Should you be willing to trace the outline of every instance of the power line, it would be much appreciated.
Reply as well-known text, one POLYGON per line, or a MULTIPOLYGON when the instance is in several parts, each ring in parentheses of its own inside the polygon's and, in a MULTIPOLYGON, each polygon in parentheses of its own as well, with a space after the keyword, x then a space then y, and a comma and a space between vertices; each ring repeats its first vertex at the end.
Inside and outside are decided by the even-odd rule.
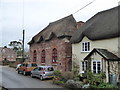
POLYGON ((83 7, 78 10, 74 13, 72 14, 75 14, 86 7, 93 3, 93 2, 97 0, 93 0, 93 1, 89 3, 83 7))

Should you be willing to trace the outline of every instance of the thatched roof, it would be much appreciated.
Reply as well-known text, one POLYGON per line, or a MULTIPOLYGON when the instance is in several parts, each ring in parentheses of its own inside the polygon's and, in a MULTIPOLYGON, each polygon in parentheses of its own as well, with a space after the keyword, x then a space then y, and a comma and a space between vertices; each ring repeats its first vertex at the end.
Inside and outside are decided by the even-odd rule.
POLYGON ((75 19, 74 19, 73 15, 69 15, 69 16, 63 18, 57 21, 51 23, 45 28, 32 38, 32 40, 27 44, 38 43, 39 43, 44 40, 45 41, 51 40, 52 37, 56 36, 57 38, 64 37, 71 37, 76 29, 77 28, 77 24, 75 19))
POLYGON ((118 10, 120 10, 120 9, 117 8, 120 8, 120 6, 118 7, 117 7, 107 10, 100 12, 95 15, 86 22, 80 29, 75 32, 71 39, 72 44, 73 43, 77 43, 81 42, 81 41, 85 35, 88 39, 93 40, 98 40, 112 38, 120 36, 120 28, 118 28, 118 19, 120 19, 118 16, 118 10))
POLYGON ((84 59, 84 60, 88 60, 93 53, 96 52, 104 58, 104 59, 109 60, 120 60, 120 58, 111 52, 110 52, 106 49, 102 49, 94 48, 84 59))

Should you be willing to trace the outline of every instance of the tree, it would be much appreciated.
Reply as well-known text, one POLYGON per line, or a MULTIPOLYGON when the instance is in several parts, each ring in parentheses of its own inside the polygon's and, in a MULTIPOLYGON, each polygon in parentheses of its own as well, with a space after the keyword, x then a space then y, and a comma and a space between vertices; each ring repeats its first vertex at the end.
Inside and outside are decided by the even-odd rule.
POLYGON ((11 41, 9 45, 11 47, 12 47, 15 52, 17 52, 17 55, 20 56, 22 55, 22 43, 19 41, 11 41))

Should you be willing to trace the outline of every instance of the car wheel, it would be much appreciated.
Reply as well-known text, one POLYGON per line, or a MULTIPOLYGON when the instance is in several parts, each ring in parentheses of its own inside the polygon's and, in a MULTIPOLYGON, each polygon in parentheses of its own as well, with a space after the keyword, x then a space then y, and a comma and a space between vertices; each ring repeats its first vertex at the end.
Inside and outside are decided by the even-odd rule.
POLYGON ((26 76, 26 71, 23 71, 23 75, 26 76))
POLYGON ((32 72, 30 76, 33 78, 33 75, 32 72))
POLYGON ((19 69, 18 71, 18 75, 20 73, 19 69))
POLYGON ((40 76, 40 80, 42 81, 43 80, 43 76, 40 76))

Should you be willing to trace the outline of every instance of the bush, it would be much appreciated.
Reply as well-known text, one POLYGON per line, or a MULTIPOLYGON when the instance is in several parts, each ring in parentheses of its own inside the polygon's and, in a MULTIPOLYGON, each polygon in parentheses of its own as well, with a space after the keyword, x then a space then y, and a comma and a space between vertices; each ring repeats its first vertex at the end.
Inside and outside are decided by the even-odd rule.
POLYGON ((61 77, 62 75, 60 71, 59 70, 55 70, 54 73, 55 76, 57 77, 61 77))
POLYGON ((59 85, 63 85, 64 83, 64 81, 55 80, 53 83, 59 85))
POLYGON ((11 67, 16 68, 17 64, 16 65, 15 61, 10 61, 9 63, 9 67, 11 67))
POLYGON ((98 85, 98 88, 116 88, 118 87, 112 84, 106 83, 100 83, 102 84, 98 85))
POLYGON ((100 84, 98 86, 92 85, 91 84, 91 88, 108 88, 117 89, 118 87, 112 84, 106 83, 102 83, 100 84))
POLYGON ((73 89, 78 88, 82 88, 83 84, 83 83, 79 81, 69 80, 65 83, 65 87, 71 89, 72 89, 75 88, 73 89))
POLYGON ((103 72, 102 72, 99 74, 93 74, 92 72, 88 72, 86 73, 85 73, 84 77, 88 77, 86 78, 88 79, 90 84, 92 85, 96 85, 96 86, 100 84, 100 83, 104 83, 103 82, 106 77, 105 73, 103 72))
POLYGON ((60 71, 59 70, 55 70, 54 73, 53 83, 56 84, 61 83, 62 75, 60 71))
POLYGON ((65 72, 63 75, 64 80, 66 81, 70 79, 73 79, 74 75, 72 72, 65 72))

